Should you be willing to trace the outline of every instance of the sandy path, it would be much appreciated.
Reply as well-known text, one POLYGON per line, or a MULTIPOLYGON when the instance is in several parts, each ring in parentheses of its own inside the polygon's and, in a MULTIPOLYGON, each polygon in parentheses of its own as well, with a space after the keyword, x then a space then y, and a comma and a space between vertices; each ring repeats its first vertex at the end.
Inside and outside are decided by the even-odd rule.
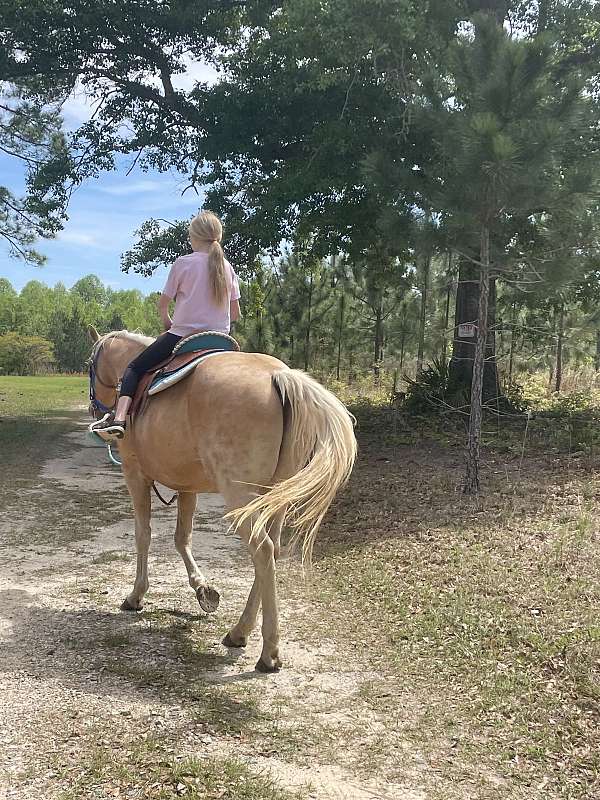
MULTIPOLYGON (((334 641, 304 642, 301 630, 310 621, 311 605, 306 601, 298 571, 293 565, 283 568, 282 583, 295 589, 281 600, 284 670, 275 676, 259 676, 253 668, 261 648, 257 632, 237 658, 218 643, 241 609, 253 576, 238 539, 226 535, 218 496, 201 496, 195 521, 194 553, 202 569, 223 591, 218 614, 202 616, 172 543, 175 509, 165 509, 154 500, 149 596, 143 614, 124 614, 117 610, 132 582, 134 570, 132 523, 129 502, 119 470, 108 463, 105 451, 86 440, 82 421, 77 430, 65 437, 63 456, 46 461, 17 506, 3 508, 0 524, 0 800, 53 799, 70 790, 70 797, 145 797, 130 780, 86 779, 85 788, 75 790, 90 759, 132 752, 156 735, 172 757, 238 757, 257 772, 269 772, 286 788, 306 787, 310 798, 396 799, 421 800, 426 796, 418 787, 362 779, 348 752, 336 752, 336 731, 344 731, 358 753, 367 739, 393 737, 387 718, 362 709, 358 698, 362 684, 382 678, 346 659, 334 641)), ((403 772, 419 773, 419 756, 407 751, 403 772)))

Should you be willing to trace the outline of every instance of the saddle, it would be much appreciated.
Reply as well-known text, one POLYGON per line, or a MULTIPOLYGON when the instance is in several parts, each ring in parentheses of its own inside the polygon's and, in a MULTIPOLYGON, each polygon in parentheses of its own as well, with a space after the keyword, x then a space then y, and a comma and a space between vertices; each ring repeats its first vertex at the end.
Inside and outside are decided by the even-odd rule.
POLYGON ((151 370, 145 373, 140 380, 131 405, 130 414, 131 420, 143 413, 151 397, 178 383, 194 371, 196 367, 208 357, 225 352, 236 352, 240 350, 239 344, 229 335, 223 333, 210 331, 194 334, 183 339, 178 343, 169 357, 151 370))

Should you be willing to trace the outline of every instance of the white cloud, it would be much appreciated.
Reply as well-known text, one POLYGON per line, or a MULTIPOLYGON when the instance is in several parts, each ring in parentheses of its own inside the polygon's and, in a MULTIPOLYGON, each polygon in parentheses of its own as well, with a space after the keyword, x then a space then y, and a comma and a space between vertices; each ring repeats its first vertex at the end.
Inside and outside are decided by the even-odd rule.
POLYGON ((117 196, 126 196, 136 194, 154 192, 165 191, 165 182, 148 179, 147 180, 127 181, 113 185, 101 186, 97 187, 100 192, 107 194, 117 196))
POLYGON ((83 92, 80 88, 76 88, 74 92, 67 98, 62 107, 62 113, 66 128, 70 130, 75 130, 83 123, 89 120, 93 113, 95 108, 95 104, 93 100, 83 92))
POLYGON ((186 69, 186 72, 172 76, 172 82, 175 89, 182 91, 191 91, 197 82, 204 82, 210 85, 216 83, 218 79, 218 73, 213 66, 201 61, 194 61, 191 56, 187 55, 183 59, 186 69))
POLYGON ((93 235, 82 231, 66 229, 59 234, 57 238, 61 241, 71 244, 90 246, 95 247, 99 245, 98 239, 93 235))

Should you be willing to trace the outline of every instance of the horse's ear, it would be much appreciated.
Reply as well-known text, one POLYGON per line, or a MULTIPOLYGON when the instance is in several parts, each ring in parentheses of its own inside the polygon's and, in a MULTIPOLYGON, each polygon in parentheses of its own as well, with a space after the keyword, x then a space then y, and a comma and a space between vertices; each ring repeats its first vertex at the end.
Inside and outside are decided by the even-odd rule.
POLYGON ((100 336, 98 332, 93 325, 89 325, 88 328, 88 335, 92 342, 92 343, 96 343, 100 338, 100 336))

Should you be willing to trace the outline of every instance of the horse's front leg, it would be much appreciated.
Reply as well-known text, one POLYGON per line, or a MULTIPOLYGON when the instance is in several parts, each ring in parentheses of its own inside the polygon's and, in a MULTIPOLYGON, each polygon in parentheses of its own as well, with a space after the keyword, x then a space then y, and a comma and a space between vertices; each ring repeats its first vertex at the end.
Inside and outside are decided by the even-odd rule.
POLYGON ((238 621, 226 635, 222 641, 222 644, 229 648, 241 648, 246 646, 249 635, 256 625, 261 602, 260 584, 255 576, 246 605, 238 621))
POLYGON ((123 466, 123 472, 128 490, 133 502, 135 517, 135 534, 137 558, 136 575, 133 590, 122 603, 121 610, 132 611, 139 611, 143 605, 143 599, 149 587, 148 572, 148 555, 151 539, 151 528, 150 524, 151 506, 150 483, 145 478, 137 466, 129 465, 124 461, 123 466))
POLYGON ((207 613, 212 613, 217 610, 220 599, 220 594, 214 586, 209 585, 206 578, 200 571, 194 559, 191 547, 192 541, 193 516, 196 506, 197 494, 179 492, 177 504, 178 511, 177 522, 174 539, 176 550, 182 557, 188 576, 189 584, 194 589, 200 607, 207 613))

